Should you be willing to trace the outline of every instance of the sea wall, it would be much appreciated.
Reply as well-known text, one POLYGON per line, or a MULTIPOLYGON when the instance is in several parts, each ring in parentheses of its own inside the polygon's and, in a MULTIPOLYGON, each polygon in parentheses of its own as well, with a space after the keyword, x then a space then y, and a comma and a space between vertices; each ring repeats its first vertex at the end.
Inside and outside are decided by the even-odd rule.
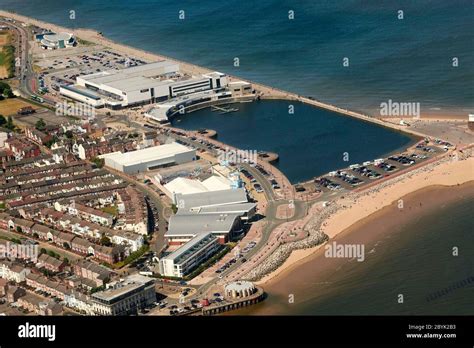
POLYGON ((312 248, 325 242, 330 238, 319 229, 323 221, 331 214, 337 210, 336 205, 334 205, 326 210, 320 215, 318 215, 317 221, 312 221, 311 225, 308 224, 305 228, 305 230, 310 233, 308 237, 302 240, 292 242, 280 245, 271 255, 248 273, 241 278, 245 280, 257 281, 279 268, 291 254, 293 250, 312 248))

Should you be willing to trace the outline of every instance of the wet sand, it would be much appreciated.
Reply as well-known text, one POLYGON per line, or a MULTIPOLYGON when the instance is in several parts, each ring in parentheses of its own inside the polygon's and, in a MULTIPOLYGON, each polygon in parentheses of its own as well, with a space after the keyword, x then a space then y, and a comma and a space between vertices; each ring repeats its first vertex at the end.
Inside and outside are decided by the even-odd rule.
MULTIPOLYGON (((341 244, 364 244, 366 256, 375 245, 383 239, 389 237, 391 231, 419 218, 426 214, 431 214, 441 207, 447 206, 467 197, 474 197, 474 180, 464 184, 450 187, 442 186, 431 186, 403 196, 404 208, 399 210, 397 202, 391 204, 346 229, 331 240, 341 244)), ((229 312, 230 315, 252 314, 257 315, 278 315, 288 314, 288 297, 292 293, 299 302, 309 301, 317 297, 329 296, 331 292, 314 294, 313 284, 322 284, 335 281, 333 277, 339 277, 337 273, 345 264, 356 261, 340 258, 327 258, 324 254, 324 246, 311 255, 287 268, 277 276, 267 281, 264 286, 269 297, 263 303, 237 311, 229 312)), ((357 267, 364 267, 364 262, 360 262, 357 267)))

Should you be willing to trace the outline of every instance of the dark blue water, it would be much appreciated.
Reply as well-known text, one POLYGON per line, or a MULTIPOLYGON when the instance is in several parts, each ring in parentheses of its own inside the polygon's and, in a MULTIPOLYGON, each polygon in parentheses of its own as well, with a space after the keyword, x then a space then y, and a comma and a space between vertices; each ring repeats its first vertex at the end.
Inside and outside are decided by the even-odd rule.
POLYGON ((474 211, 474 193, 472 185, 465 185, 459 188, 438 188, 433 192, 405 200, 406 208, 417 209, 420 203, 424 205, 450 194, 447 190, 455 190, 457 198, 455 202, 440 202, 425 212, 421 210, 407 221, 395 207, 389 216, 369 222, 347 235, 345 243, 365 243, 366 258, 364 262, 351 261, 338 266, 325 264, 326 273, 320 272, 324 257, 315 257, 266 287, 269 297, 260 304, 236 312, 233 314, 284 315, 292 314, 305 315, 474 315, 474 309, 474 239, 472 215, 474 211), (381 234, 368 243, 364 236, 367 230, 374 230, 373 224, 381 234), (390 229, 385 228, 383 219, 394 219, 397 214, 401 215, 397 224, 390 224, 390 229), (288 304, 288 294, 294 294, 295 303, 288 304), (403 294, 404 298, 403 304, 398 302, 398 294, 403 294), (459 252, 457 256, 453 256, 453 247, 457 247, 459 252))
POLYGON ((346 167, 350 164, 357 163, 378 158, 396 149, 406 147, 411 140, 408 136, 379 126, 300 103, 294 104, 294 114, 288 113, 290 102, 284 101, 260 101, 261 102, 235 104, 238 112, 223 114, 205 109, 177 117, 172 121, 175 126, 185 129, 196 130, 200 128, 213 129, 217 131, 219 140, 245 150, 261 150, 279 153, 279 160, 276 164, 292 183, 303 181, 333 170, 346 167), (348 161, 344 161, 345 152, 348 156, 348 161))
POLYGON ((103 32, 109 38, 144 49, 167 55, 271 85, 347 108, 378 114, 380 103, 388 100, 421 102, 422 113, 454 113, 466 115, 474 110, 474 32, 471 27, 474 16, 474 3, 470 0, 367 1, 357 0, 325 1, 302 0, 298 1, 281 0, 248 1, 234 0, 212 1, 137 0, 133 1, 119 0, 96 1, 48 0, 0 0, 0 7, 68 27, 89 27, 103 32), (455 68, 451 65, 453 56, 459 58, 459 66, 455 68), (185 20, 178 20, 178 10, 185 10, 185 20), (404 10, 404 20, 397 19, 397 10, 404 10), (288 10, 294 10, 295 20, 288 20, 288 10), (69 19, 69 10, 76 11, 76 20, 69 19), (240 58, 240 67, 233 67, 234 57, 240 58), (349 58, 349 67, 342 67, 343 57, 349 58))

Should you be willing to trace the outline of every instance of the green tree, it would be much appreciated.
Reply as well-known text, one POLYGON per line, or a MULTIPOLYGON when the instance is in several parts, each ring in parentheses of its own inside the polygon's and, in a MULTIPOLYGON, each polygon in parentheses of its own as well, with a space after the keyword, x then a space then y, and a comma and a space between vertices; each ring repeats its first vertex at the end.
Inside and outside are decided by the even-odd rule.
POLYGON ((105 162, 104 159, 98 158, 99 157, 95 157, 90 160, 95 164, 97 168, 101 168, 103 167, 105 162))
POLYGON ((8 116, 6 126, 5 124, 5 128, 9 129, 10 130, 14 130, 15 128, 15 124, 14 126, 13 120, 11 116, 8 116))
POLYGON ((12 90, 11 89, 7 89, 6 91, 5 89, 4 95, 8 97, 9 98, 14 98, 15 96, 12 90))
POLYGON ((7 122, 7 121, 3 115, 0 115, 0 126, 2 126, 6 124, 7 122))
POLYGON ((106 246, 111 246, 112 244, 111 239, 106 236, 104 235, 106 234, 103 234, 100 240, 100 244, 106 246))
POLYGON ((47 254, 52 257, 59 258, 59 255, 54 252, 55 251, 49 250, 48 249, 47 254))
POLYGON ((7 90, 11 90, 10 86, 6 83, 4 82, 0 82, 0 93, 1 95, 6 94, 7 90))
POLYGON ((51 139, 45 142, 44 145, 45 146, 49 148, 51 148, 53 144, 57 142, 58 140, 58 138, 55 134, 51 139))
POLYGON ((42 131, 45 129, 46 125, 45 120, 44 122, 43 118, 41 118, 36 122, 35 127, 36 129, 42 131))

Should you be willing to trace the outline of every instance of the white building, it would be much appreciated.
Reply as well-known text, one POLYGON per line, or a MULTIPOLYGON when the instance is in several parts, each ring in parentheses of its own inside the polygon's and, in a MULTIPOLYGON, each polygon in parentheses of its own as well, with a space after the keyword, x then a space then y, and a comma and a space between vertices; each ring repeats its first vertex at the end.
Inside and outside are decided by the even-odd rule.
POLYGON ((193 239, 170 254, 160 259, 159 264, 160 274, 165 276, 178 277, 180 278, 188 274, 198 267, 201 264, 214 255, 220 248, 220 246, 216 237, 210 233, 202 233, 193 238, 193 239))
POLYGON ((21 266, 7 261, 2 261, 4 262, 0 262, 0 278, 2 278, 18 283, 22 282, 26 280, 26 275, 30 274, 30 269, 21 266))
MULTIPOLYGON (((222 190, 226 190, 231 188, 231 181, 223 177, 217 176, 212 176, 202 181, 179 177, 175 179, 164 185, 165 190, 164 193, 169 197, 174 200, 175 194, 187 194, 207 192, 217 191, 222 190)), ((175 205, 177 203, 174 201, 175 205)))
POLYGON ((138 250, 142 247, 144 243, 144 239, 143 235, 140 235, 132 232, 121 230, 109 230, 109 237, 113 244, 120 245, 129 246, 129 251, 134 252, 138 250))
POLYGON ((64 294, 64 302, 67 307, 73 308, 77 310, 85 312, 88 315, 94 315, 95 313, 93 309, 93 306, 89 298, 85 295, 76 291, 72 291, 69 293, 64 294))
POLYGON ((112 109, 117 109, 130 106, 148 104, 203 91, 227 87, 227 75, 216 72, 207 75, 191 76, 184 76, 179 73, 179 64, 174 62, 164 60, 162 61, 116 70, 109 70, 83 76, 77 76, 75 86, 60 86, 60 93, 65 96, 91 105, 95 107, 104 107, 112 109))
POLYGON ((228 88, 231 93, 235 96, 239 96, 248 95, 253 93, 253 89, 251 83, 243 81, 234 81, 236 82, 231 82, 228 84, 228 88))
POLYGON ((4 147, 5 146, 5 142, 8 138, 8 134, 5 132, 0 132, 0 148, 4 147))
POLYGON ((51 50, 58 49, 72 47, 76 45, 76 40, 73 34, 64 32, 56 33, 44 34, 40 42, 41 48, 51 50))
POLYGON ((176 194, 175 199, 178 209, 177 214, 171 216, 169 220, 169 227, 164 236, 166 238, 169 245, 181 245, 187 243, 198 235, 210 233, 218 238, 218 242, 222 244, 233 239, 242 232, 242 220, 248 220, 252 218, 256 211, 256 204, 247 202, 247 195, 245 189, 230 189, 217 191, 187 194, 176 194))
POLYGON ((124 315, 137 314, 138 310, 151 306, 156 300, 155 283, 153 279, 143 276, 137 274, 133 274, 118 282, 109 284, 106 290, 94 293, 91 297, 94 312, 99 315, 124 315))
MULTIPOLYGON (((232 93, 223 88, 216 89, 211 89, 199 91, 193 90, 191 94, 188 94, 177 96, 173 93, 173 98, 167 100, 156 105, 143 115, 161 123, 168 123, 170 117, 178 113, 186 112, 187 109, 196 105, 205 103, 214 102, 224 99, 231 98, 233 97, 232 93)), ((209 82, 208 87, 213 85, 209 82)))
POLYGON ((248 281, 238 281, 227 284, 225 287, 225 295, 230 298, 241 298, 248 297, 255 293, 257 289, 253 283, 248 281))
POLYGON ((196 159, 196 151, 181 144, 175 142, 173 143, 151 147, 144 149, 124 153, 118 152, 111 153, 99 156, 99 157, 104 159, 105 165, 114 169, 130 174, 142 172, 184 163, 192 161, 196 159))

